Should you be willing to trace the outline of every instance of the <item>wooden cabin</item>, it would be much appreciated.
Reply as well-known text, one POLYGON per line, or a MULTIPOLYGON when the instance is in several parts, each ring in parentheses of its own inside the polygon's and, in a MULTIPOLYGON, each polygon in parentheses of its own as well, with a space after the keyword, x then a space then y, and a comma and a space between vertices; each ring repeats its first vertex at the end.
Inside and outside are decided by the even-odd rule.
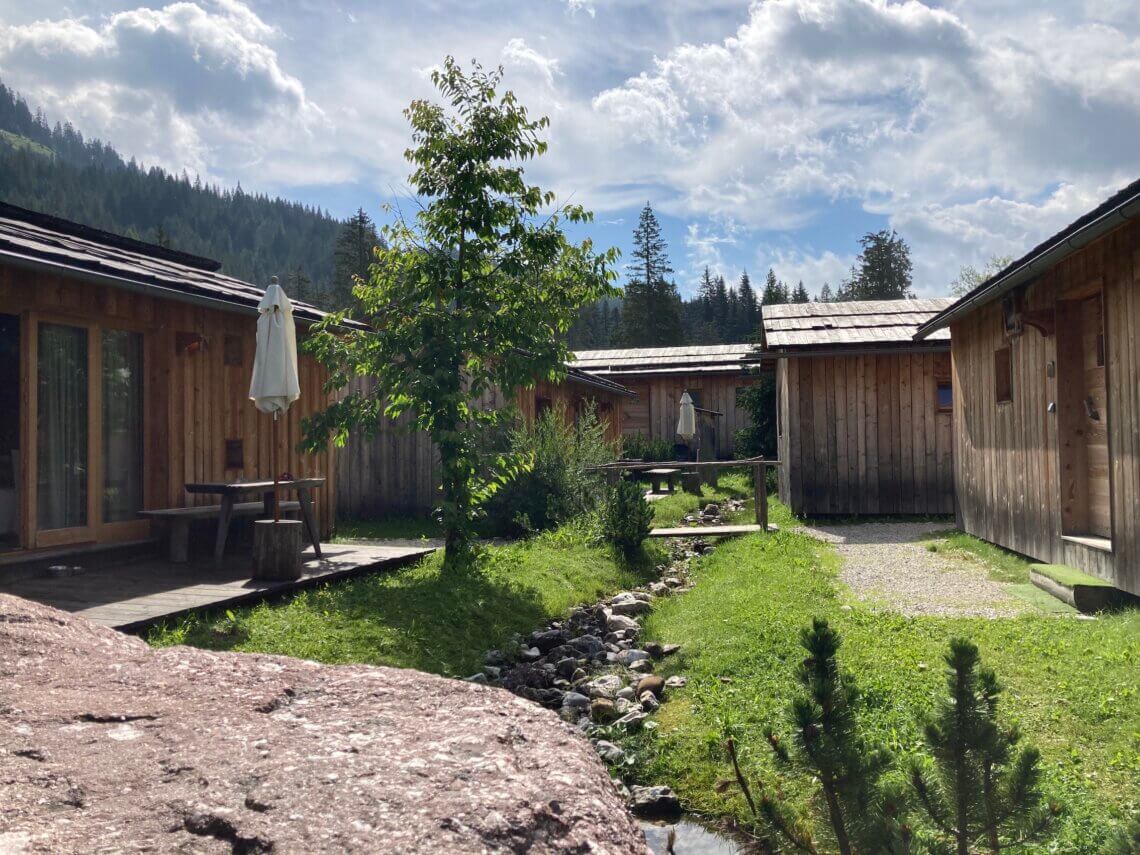
POLYGON ((953 378, 959 395, 953 418, 959 525, 964 531, 1046 563, 1069 565, 1140 595, 1140 185, 1138 180, 1023 256, 919 328, 916 340, 927 341, 952 332, 953 378))
MULTIPOLYGON (((413 419, 406 414, 397 420, 384 420, 374 437, 353 434, 344 448, 338 450, 338 512, 345 518, 363 519, 426 514, 439 505, 440 467, 438 453, 426 432, 408 429, 413 419)), ((621 436, 625 410, 634 394, 620 384, 570 367, 562 383, 538 382, 533 389, 518 389, 513 403, 528 422, 550 408, 558 408, 569 418, 575 418, 588 405, 593 406, 599 419, 606 424, 606 437, 612 441, 621 436)), ((479 405, 486 409, 501 409, 508 403, 501 391, 495 389, 484 396, 479 405)), ((370 378, 355 378, 349 390, 366 392, 373 386, 370 378)))
POLYGON ((636 399, 626 402, 623 426, 624 435, 639 434, 674 445, 684 442, 676 433, 681 395, 688 390, 704 426, 700 451, 702 459, 729 459, 733 457, 735 433, 750 423, 747 411, 737 407, 737 391, 758 382, 760 361, 756 346, 751 344, 730 344, 674 347, 592 350, 575 352, 574 366, 594 376, 619 382, 637 395, 636 399))
MULTIPOLYGON (((213 503, 217 497, 188 495, 186 482, 270 479, 271 417, 258 412, 248 399, 260 288, 219 273, 218 263, 0 203, 0 561, 36 550, 140 541, 151 538, 151 522, 138 516, 139 510, 213 503)), ((326 536, 334 525, 336 496, 333 451, 308 456, 296 453, 301 419, 325 407, 323 368, 303 355, 299 367, 302 394, 276 431, 276 465, 298 477, 323 475, 329 481, 313 495, 321 530, 326 536)), ((315 307, 293 303, 299 331, 323 316, 315 307)))
POLYGON ((778 477, 780 498, 797 514, 818 515, 909 514, 948 514, 954 512, 951 418, 955 406, 947 331, 939 331, 923 342, 912 338, 917 328, 951 303, 946 298, 769 305, 761 307, 764 356, 776 358, 778 477))

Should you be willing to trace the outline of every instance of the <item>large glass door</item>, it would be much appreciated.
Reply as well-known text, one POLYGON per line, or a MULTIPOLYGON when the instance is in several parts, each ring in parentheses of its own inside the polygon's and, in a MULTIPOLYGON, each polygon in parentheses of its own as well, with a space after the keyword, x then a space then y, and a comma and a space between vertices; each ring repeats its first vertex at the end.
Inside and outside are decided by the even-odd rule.
POLYGON ((89 342, 91 330, 87 327, 53 323, 40 323, 37 330, 36 408, 36 513, 37 545, 42 546, 91 539, 90 476, 90 376, 89 342))
POLYGON ((41 547, 93 541, 123 540, 145 535, 146 522, 136 516, 144 502, 143 336, 140 332, 45 320, 36 324, 35 355, 35 545, 41 547))

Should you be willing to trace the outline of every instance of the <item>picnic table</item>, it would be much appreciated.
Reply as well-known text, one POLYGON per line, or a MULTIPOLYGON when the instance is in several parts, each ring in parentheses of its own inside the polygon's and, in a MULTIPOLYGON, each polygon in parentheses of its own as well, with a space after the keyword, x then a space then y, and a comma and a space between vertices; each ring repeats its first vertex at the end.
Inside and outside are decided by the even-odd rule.
MULTIPOLYGON (((215 562, 220 562, 224 555, 225 545, 236 502, 243 495, 260 493, 263 497, 264 515, 273 518, 274 480, 261 481, 201 482, 186 483, 185 488, 188 493, 218 495, 221 499, 214 553, 215 562)), ((315 525, 312 508, 311 491, 324 485, 326 479, 322 477, 280 480, 277 485, 279 490, 296 492, 300 510, 306 531, 317 558, 322 557, 318 531, 315 525)))

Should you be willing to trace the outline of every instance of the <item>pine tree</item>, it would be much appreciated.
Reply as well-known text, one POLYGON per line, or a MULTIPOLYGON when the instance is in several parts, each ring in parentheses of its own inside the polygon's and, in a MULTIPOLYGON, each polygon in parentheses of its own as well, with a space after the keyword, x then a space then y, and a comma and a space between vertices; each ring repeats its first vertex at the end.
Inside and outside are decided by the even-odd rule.
MULTIPOLYGON (((898 793, 880 781, 891 762, 891 754, 880 746, 868 743, 859 733, 857 716, 859 692, 852 676, 839 668, 837 654, 841 642, 838 633, 822 618, 814 618, 812 625, 801 631, 801 643, 808 654, 797 670, 797 679, 803 689, 790 705, 789 717, 794 728, 793 749, 789 748, 770 727, 765 734, 777 759, 818 781, 837 850, 845 855, 855 852, 902 853, 908 851, 912 831, 901 818, 902 803, 898 793)), ((798 851, 818 853, 810 828, 796 818, 780 799, 764 791, 754 812, 798 851)), ((738 764, 731 739, 727 745, 737 780, 751 806, 755 804, 738 764)))
POLYGON ((380 245, 380 238, 371 217, 361 208, 345 223, 336 242, 334 253, 334 273, 332 289, 332 298, 338 307, 349 307, 353 300, 352 289, 357 281, 368 279, 369 268, 373 261, 375 248, 380 245))
POLYGON ((912 264, 907 243, 893 230, 883 230, 867 233, 859 240, 863 250, 857 258, 848 280, 841 284, 837 300, 886 300, 912 298, 912 264))
POLYGON ((673 272, 667 256, 667 245, 661 233, 660 225, 649 203, 640 213, 638 225, 634 231, 632 257, 636 260, 627 267, 628 279, 622 303, 622 320, 618 335, 619 343, 628 346, 673 346, 683 344, 684 336, 681 320, 681 302, 675 283, 666 280, 666 275, 673 272))
POLYGON ((811 301, 811 299, 805 286, 802 280, 800 280, 790 296, 790 302, 795 303, 807 303, 811 301))
POLYGON ((758 323, 758 303, 755 291, 752 287, 748 274, 745 270, 741 276, 738 288, 741 313, 741 324, 735 338, 742 341, 750 340, 754 334, 758 323))
POLYGON ((761 304, 766 305, 783 304, 789 302, 789 296, 787 287, 782 282, 778 281, 773 269, 769 268, 766 279, 765 287, 762 293, 761 300, 761 304))
POLYGON ((965 639, 952 639, 946 656, 948 696, 941 700, 936 717, 925 726, 925 739, 934 759, 934 768, 918 759, 911 763, 910 780, 919 802, 938 830, 953 842, 959 855, 968 855, 975 842, 994 852, 1045 837, 1059 808, 1045 804, 1040 790, 1039 752, 1033 746, 1015 750, 1020 737, 1017 727, 1003 727, 997 720, 998 701, 1002 689, 992 669, 981 668, 977 646, 965 639))
POLYGON ((825 282, 822 287, 818 296, 815 302, 831 302, 835 299, 829 283, 825 282))
POLYGON ((285 286, 286 293, 290 298, 307 302, 313 299, 312 281, 299 265, 286 277, 285 286))

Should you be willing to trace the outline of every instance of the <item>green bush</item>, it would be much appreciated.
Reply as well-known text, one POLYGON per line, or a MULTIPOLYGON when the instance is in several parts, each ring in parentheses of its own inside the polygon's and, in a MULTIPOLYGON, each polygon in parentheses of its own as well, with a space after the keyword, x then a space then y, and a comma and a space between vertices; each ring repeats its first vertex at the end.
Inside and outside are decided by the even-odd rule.
POLYGON ((600 475, 585 471, 590 467, 612 462, 617 450, 605 437, 605 424, 599 421, 593 406, 588 406, 578 414, 576 422, 568 416, 564 407, 559 404, 541 415, 532 423, 512 430, 507 440, 511 451, 531 460, 532 465, 499 488, 484 506, 484 517, 479 528, 485 536, 517 537, 552 528, 586 512, 596 509, 604 494, 605 483, 600 475))
POLYGON ((639 432, 635 434, 624 436, 622 439, 621 458, 631 460, 641 460, 653 462, 662 461, 672 461, 675 457, 675 451, 673 445, 666 440, 647 437, 639 432))
POLYGON ((628 556, 635 553, 649 534, 653 518, 653 511, 643 493, 643 488, 634 481, 622 479, 608 492, 602 512, 602 529, 604 538, 628 556))
POLYGON ((738 390, 736 404, 738 409, 744 410, 749 415, 749 425, 735 432, 735 457, 746 458, 760 455, 775 458, 777 454, 777 400, 775 380, 771 372, 760 376, 758 383, 738 390))

